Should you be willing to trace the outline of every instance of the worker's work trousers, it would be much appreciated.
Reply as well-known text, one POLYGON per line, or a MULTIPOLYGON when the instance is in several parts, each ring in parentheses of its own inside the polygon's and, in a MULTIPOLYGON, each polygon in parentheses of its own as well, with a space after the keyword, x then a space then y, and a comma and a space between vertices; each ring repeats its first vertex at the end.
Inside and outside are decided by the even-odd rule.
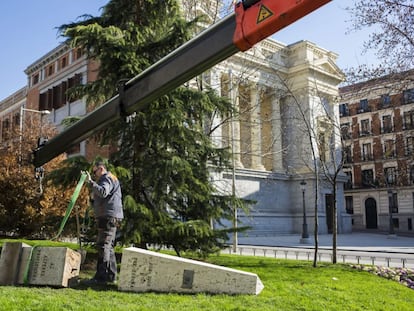
POLYGON ((117 267, 115 254, 114 249, 118 219, 110 217, 108 218, 98 218, 97 221, 98 230, 97 243, 98 257, 97 266, 97 270, 94 278, 100 282, 112 282, 116 281, 117 271, 117 267))

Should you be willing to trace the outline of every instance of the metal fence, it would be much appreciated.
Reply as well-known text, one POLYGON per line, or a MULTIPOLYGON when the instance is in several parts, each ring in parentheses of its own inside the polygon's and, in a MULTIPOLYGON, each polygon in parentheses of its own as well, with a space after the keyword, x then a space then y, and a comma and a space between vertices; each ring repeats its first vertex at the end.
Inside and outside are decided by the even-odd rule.
MULTIPOLYGON (((391 267, 414 268, 414 253, 387 252, 371 251, 365 250, 343 249, 337 249, 337 263, 339 263, 373 265, 391 267)), ((270 257, 278 259, 288 259, 313 261, 315 252, 313 248, 278 247, 248 246, 238 246, 235 253, 232 247, 227 248, 224 253, 252 256, 270 257)), ((317 261, 322 262, 332 262, 333 254, 332 249, 324 248, 318 248, 317 261)))

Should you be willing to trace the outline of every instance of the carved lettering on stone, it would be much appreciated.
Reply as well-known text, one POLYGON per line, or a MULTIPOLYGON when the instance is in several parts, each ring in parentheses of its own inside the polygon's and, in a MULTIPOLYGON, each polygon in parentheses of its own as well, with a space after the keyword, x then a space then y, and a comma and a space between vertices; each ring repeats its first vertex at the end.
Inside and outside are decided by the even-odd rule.
POLYGON ((239 294, 259 294, 263 288, 263 284, 256 274, 228 268, 197 261, 131 247, 123 250, 120 275, 118 288, 122 291, 147 292, 147 291, 162 292, 197 293, 203 292, 208 293, 239 294))

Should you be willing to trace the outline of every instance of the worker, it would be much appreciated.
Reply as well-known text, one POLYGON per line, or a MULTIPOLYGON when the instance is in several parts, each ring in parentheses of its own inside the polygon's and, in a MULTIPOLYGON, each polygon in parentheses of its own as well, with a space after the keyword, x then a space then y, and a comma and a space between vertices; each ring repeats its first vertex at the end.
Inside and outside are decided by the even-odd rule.
POLYGON ((88 284, 103 284, 116 282, 117 270, 117 264, 114 249, 117 229, 123 217, 122 194, 119 179, 108 170, 104 162, 98 160, 93 167, 93 173, 95 181, 91 178, 91 175, 87 172, 88 181, 91 187, 91 195, 95 218, 97 226, 97 243, 98 257, 96 273, 93 279, 87 281, 88 284))

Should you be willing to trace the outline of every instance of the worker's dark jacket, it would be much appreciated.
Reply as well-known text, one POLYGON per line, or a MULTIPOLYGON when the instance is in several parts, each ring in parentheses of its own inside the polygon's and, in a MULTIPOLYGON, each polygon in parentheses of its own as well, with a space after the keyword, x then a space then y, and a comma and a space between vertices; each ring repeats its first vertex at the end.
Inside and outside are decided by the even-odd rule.
POLYGON ((122 196, 121 189, 119 181, 116 176, 108 172, 103 174, 97 182, 92 181, 91 183, 93 195, 93 204, 95 216, 97 218, 104 218, 111 217, 119 219, 123 219, 122 196))

